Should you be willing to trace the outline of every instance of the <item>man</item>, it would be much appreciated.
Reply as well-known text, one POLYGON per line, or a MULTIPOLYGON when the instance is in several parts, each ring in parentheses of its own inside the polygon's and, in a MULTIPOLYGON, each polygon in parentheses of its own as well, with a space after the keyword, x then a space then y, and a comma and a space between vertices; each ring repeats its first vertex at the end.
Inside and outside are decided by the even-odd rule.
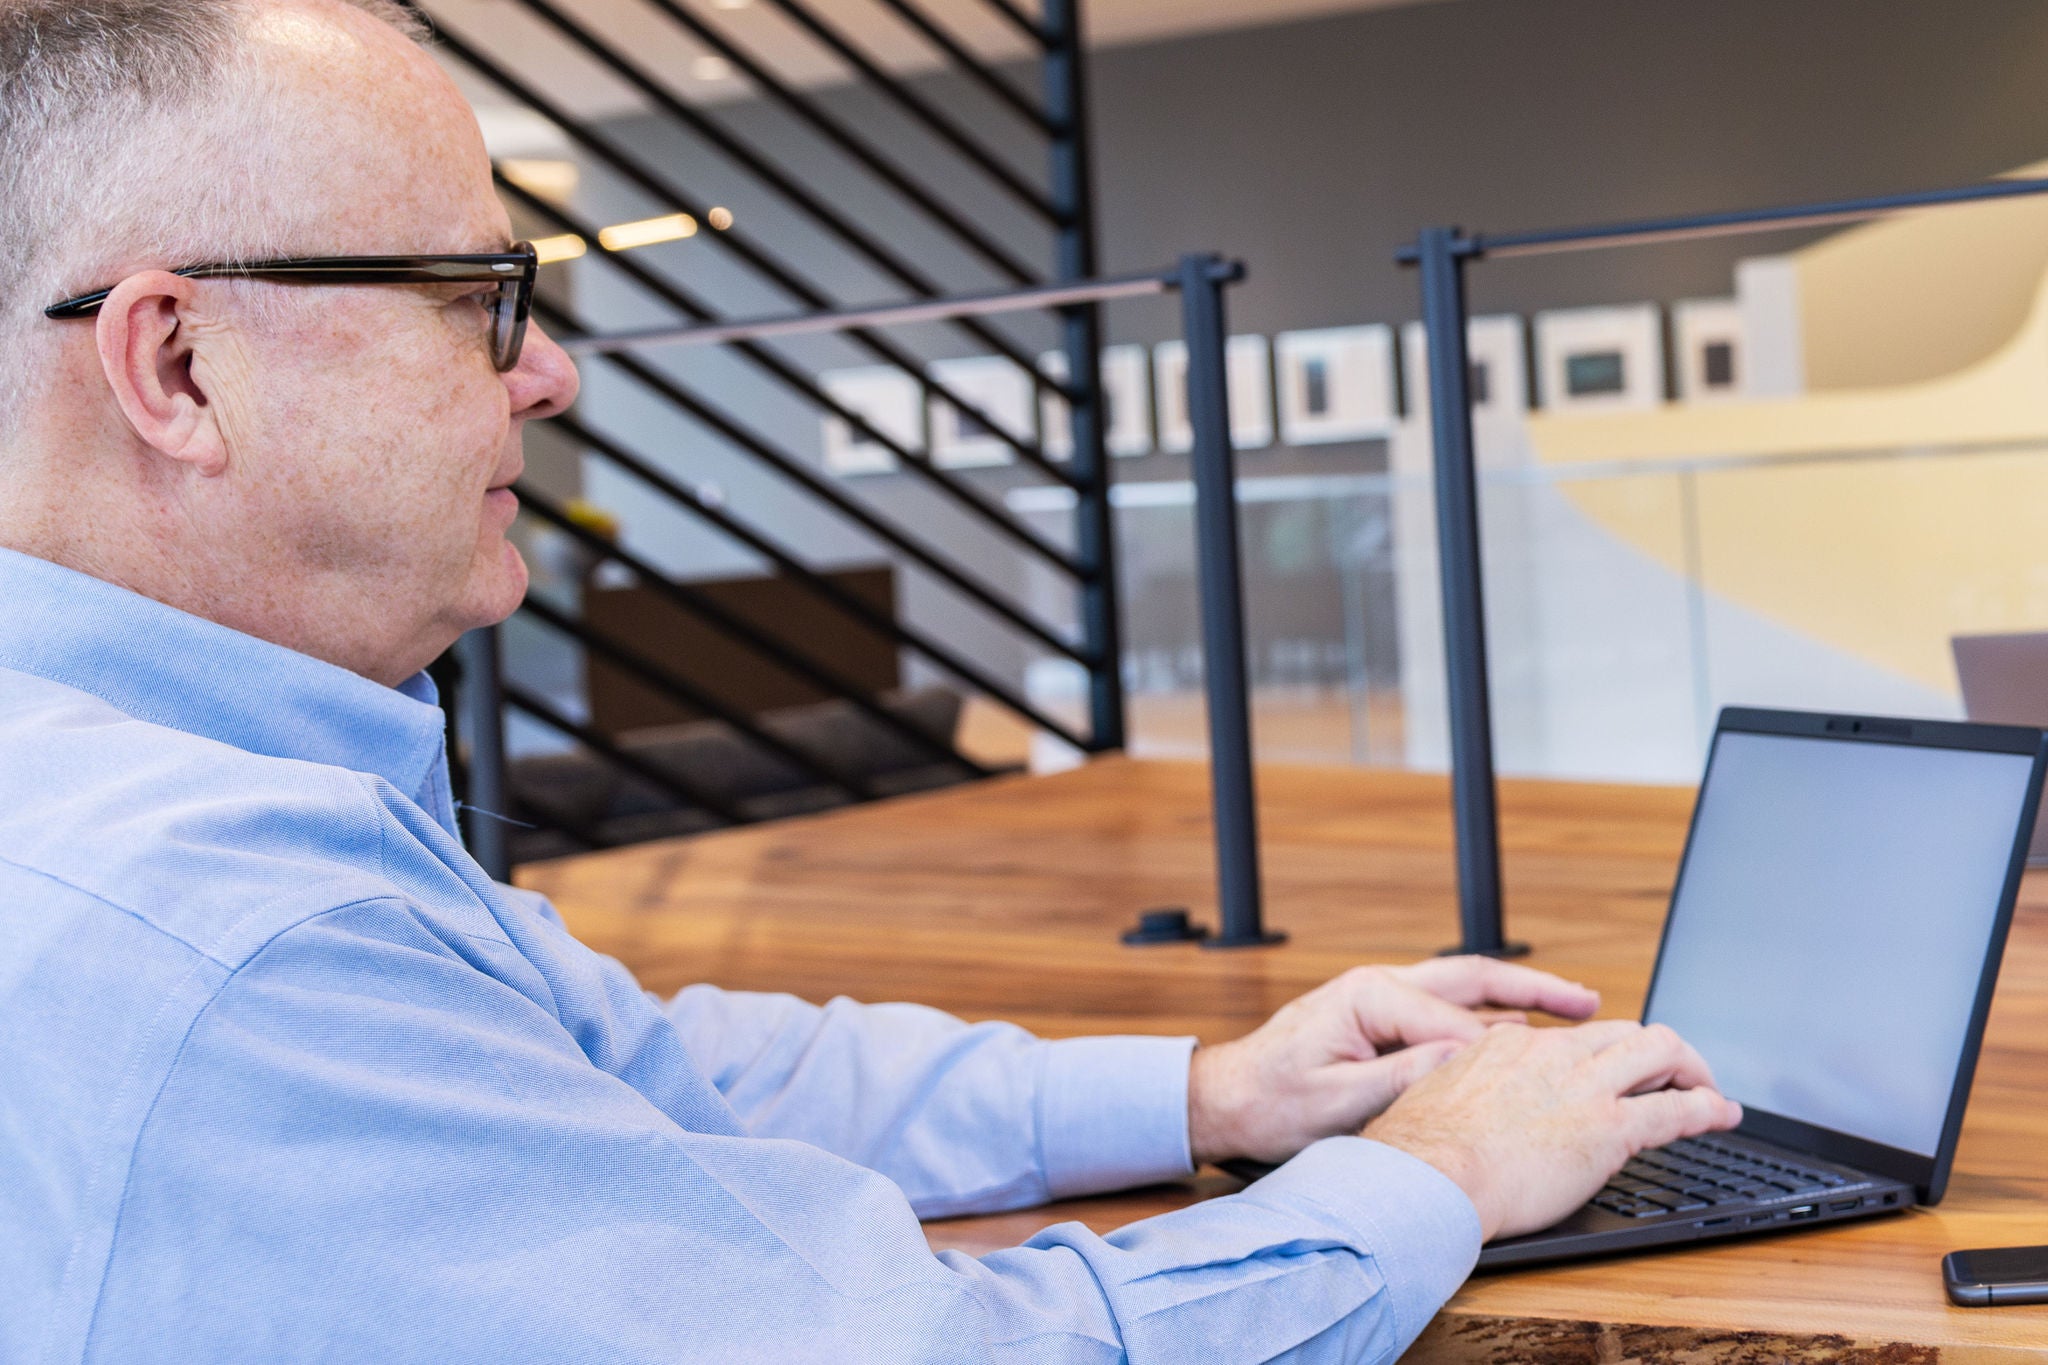
POLYGON ((826 1005, 695 988, 664 1004, 569 938, 541 899, 489 882, 456 840, 438 716, 419 670, 462 632, 512 612, 526 573, 507 541, 523 423, 560 412, 577 388, 567 357, 523 317, 531 263, 511 246, 474 119, 386 0, 0 0, 0 705, 0 1360, 1391 1360, 1467 1274, 1482 1238, 1544 1226, 1583 1200, 1634 1150, 1736 1121, 1696 1055, 1667 1032, 1615 1021, 1557 1030, 1486 1024, 1488 1007, 1590 1017, 1592 993, 1532 970, 1469 960, 1355 971, 1290 1005, 1245 1040, 1192 1052, 1189 1039, 1041 1040, 907 1006, 826 1005), (1243 1192, 1097 1236, 1070 1224, 981 1260, 928 1253, 916 1215, 1000 1208, 1185 1174, 1194 1162, 1244 1155, 1291 1162, 1243 1192), (416 259, 233 274, 208 264, 397 255, 416 259))

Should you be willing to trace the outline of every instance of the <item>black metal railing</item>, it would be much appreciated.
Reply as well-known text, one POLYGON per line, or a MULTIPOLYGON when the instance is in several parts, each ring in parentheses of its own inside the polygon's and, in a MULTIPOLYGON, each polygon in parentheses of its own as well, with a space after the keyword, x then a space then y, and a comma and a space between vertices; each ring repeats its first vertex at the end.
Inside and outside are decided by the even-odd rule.
MULTIPOLYGON (((1065 305, 1179 292, 1188 362, 1187 381, 1196 510, 1220 924, 1207 946, 1228 948, 1278 943, 1286 936, 1264 928, 1244 641, 1242 588, 1226 369, 1225 291, 1245 275, 1240 264, 1196 253, 1170 271, 943 301, 574 338, 566 344, 591 357, 628 355, 659 347, 730 345, 772 336, 793 336, 1032 309, 1053 297, 1065 305)), ((549 724, 641 778, 731 824, 745 815, 632 756, 514 685, 497 683, 496 631, 487 629, 466 637, 464 661, 483 685, 465 687, 466 729, 481 739, 471 747, 468 785, 472 803, 487 811, 503 808, 506 788, 501 700, 549 724)), ((973 760, 888 712, 823 665, 735 616, 691 585, 670 579, 646 561, 582 526, 543 496, 527 491, 532 511, 597 555, 621 563, 678 605, 705 616, 770 659, 844 697, 969 772, 985 772, 973 760)), ((755 725, 752 719, 621 643, 608 639, 558 609, 536 599, 523 609, 658 690, 697 706, 855 800, 874 795, 858 778, 834 771, 755 725)), ((670 495, 772 558, 779 569, 901 645, 975 683, 978 671, 939 643, 879 614, 806 564, 678 484, 670 495)), ((577 427, 590 446, 634 467, 638 458, 577 427)), ((1068 730, 1020 698, 1008 704, 1058 734, 1068 730)), ((485 846, 495 852, 503 841, 493 822, 485 846)), ((1007 689, 993 683, 989 694, 1002 699, 1007 689)), ((667 483, 667 476, 650 469, 646 477, 667 483)))
POLYGON ((1426 228, 1395 254, 1399 264, 1417 267, 1426 332, 1443 626, 1445 637, 1453 806, 1461 934, 1457 952, 1516 957, 1529 949, 1505 937, 1494 755, 1468 353, 1467 267, 1478 261, 1650 245, 1861 222, 1954 204, 2048 194, 2048 179, 2015 179, 1919 192, 1581 227, 1507 233, 1478 233, 1444 225, 1426 228))

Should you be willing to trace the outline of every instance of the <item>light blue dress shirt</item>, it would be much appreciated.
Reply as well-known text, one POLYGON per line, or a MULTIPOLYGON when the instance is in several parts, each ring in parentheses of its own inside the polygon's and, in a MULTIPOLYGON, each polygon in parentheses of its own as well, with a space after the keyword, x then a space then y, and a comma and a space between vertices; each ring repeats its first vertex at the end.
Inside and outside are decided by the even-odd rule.
POLYGON ((395 690, 36 559, 0 551, 0 1362, 1117 1361, 1392 1360, 1471 1270, 1479 1242, 1475 1211, 1451 1181, 1407 1155, 1354 1137, 1323 1141, 1248 1190, 1098 1235, 1070 1222, 984 1258, 928 1251, 917 1217, 1000 1209, 1187 1174, 1187 1038, 1047 1040, 918 1008, 691 989, 665 1003, 570 937, 544 899, 491 882, 460 846, 447 789, 442 716, 423 677, 395 690))

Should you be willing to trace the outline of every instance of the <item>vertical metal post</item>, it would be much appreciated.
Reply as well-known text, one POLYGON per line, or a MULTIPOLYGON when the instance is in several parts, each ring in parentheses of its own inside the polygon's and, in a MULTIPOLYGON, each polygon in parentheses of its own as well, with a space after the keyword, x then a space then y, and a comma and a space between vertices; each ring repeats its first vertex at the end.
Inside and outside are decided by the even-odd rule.
POLYGON ((454 646, 462 673, 456 706, 469 741, 467 791, 462 823, 469 852, 494 880, 507 881, 512 873, 504 815, 510 802, 505 760, 501 666, 497 626, 469 631, 454 646))
POLYGON ((1210 743, 1212 796, 1221 931, 1204 946, 1230 948, 1281 942, 1286 935, 1263 929, 1256 803, 1247 681, 1233 448, 1229 421, 1224 287, 1242 276, 1242 267, 1204 253, 1181 258, 1180 283, 1187 354, 1187 406, 1193 438, 1191 461, 1196 498, 1197 560, 1210 743))
POLYGON ((1471 417, 1464 268, 1477 249, 1453 227, 1424 228, 1417 242, 1427 346, 1452 773, 1452 788, 1462 942, 1454 951, 1499 957, 1525 954, 1528 947, 1504 940, 1496 791, 1486 647, 1478 502, 1471 417))
MULTIPOLYGON (((1124 748, 1126 733, 1110 468, 1105 443, 1107 421, 1100 376, 1101 329, 1098 304, 1061 309, 1068 378, 1077 398, 1070 404, 1072 459, 1080 484, 1076 506, 1076 549, 1085 576, 1079 587, 1083 640, 1090 657, 1091 748, 1097 752, 1124 748)), ((1059 224, 1055 243, 1057 279, 1064 281, 1093 279, 1098 268, 1079 0, 1044 0, 1041 19, 1049 41, 1044 70, 1046 112, 1054 128, 1050 143, 1050 190, 1059 224)))

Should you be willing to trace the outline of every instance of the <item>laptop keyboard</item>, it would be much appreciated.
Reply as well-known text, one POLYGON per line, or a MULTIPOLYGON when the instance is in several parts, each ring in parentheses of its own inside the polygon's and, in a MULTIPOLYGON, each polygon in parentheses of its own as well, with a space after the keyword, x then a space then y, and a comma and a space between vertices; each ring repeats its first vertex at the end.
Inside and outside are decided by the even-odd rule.
POLYGON ((1693 1213, 1723 1205, 1766 1202, 1797 1195, 1817 1195, 1852 1183, 1837 1173, 1809 1169, 1780 1159, 1710 1139, 1694 1137, 1643 1152, 1631 1159, 1591 1202, 1596 1207, 1632 1218, 1653 1218, 1675 1213, 1693 1213))

